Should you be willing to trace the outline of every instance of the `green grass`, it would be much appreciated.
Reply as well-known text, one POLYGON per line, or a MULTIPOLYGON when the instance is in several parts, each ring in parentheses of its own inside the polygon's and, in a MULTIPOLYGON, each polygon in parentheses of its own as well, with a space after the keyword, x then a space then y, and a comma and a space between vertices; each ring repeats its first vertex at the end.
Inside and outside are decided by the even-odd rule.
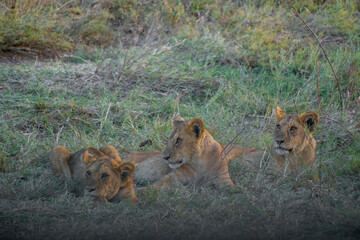
MULTIPOLYGON (((79 40, 79 50, 61 59, 28 60, 14 64, 0 58, 0 236, 4 238, 53 238, 57 239, 106 237, 123 238, 193 238, 332 239, 357 239, 360 235, 360 196, 359 81, 360 51, 357 20, 359 9, 355 3, 330 1, 322 5, 317 1, 302 1, 297 8, 321 38, 340 80, 343 93, 344 109, 340 109, 338 89, 329 66, 305 27, 289 11, 291 5, 288 1, 273 5, 266 1, 246 2, 237 8, 232 1, 217 9, 217 1, 198 1, 184 10, 178 2, 168 0, 169 6, 163 5, 161 18, 171 22, 171 27, 158 21, 159 38, 153 33, 145 31, 137 44, 130 45, 123 41, 106 48, 81 45, 86 39, 79 40), (315 170, 319 172, 319 183, 308 180, 308 171, 299 177, 289 176, 284 178, 247 169, 240 159, 230 164, 230 174, 237 188, 233 190, 194 189, 190 187, 180 187, 169 193, 150 190, 138 194, 140 201, 137 205, 125 202, 100 205, 85 197, 75 197, 68 186, 50 171, 49 152, 56 144, 64 145, 73 152, 90 145, 96 147, 112 143, 122 155, 130 151, 163 150, 171 130, 170 118, 178 112, 187 119, 202 117, 207 128, 224 146, 241 131, 234 143, 268 150, 272 140, 273 120, 272 109, 278 104, 289 113, 316 111, 322 116, 314 136, 318 142, 315 170), (154 144, 140 148, 139 144, 149 138, 154 144), (182 94, 178 107, 174 100, 182 94), (208 17, 209 21, 202 22, 201 16, 208 17), (281 41, 274 44, 272 37, 281 41), (166 29, 174 30, 164 35, 166 29), (181 14, 190 18, 181 18, 181 14)), ((116 20, 121 19, 129 26, 137 26, 152 19, 138 18, 136 25, 133 17, 148 10, 145 6, 140 7, 132 1, 126 1, 133 8, 122 5, 108 9, 112 15, 107 23, 115 31, 116 20)), ((73 27, 84 32, 87 28, 78 27, 92 23, 85 18, 74 19, 73 27)), ((61 12, 85 11, 66 6, 61 12)))

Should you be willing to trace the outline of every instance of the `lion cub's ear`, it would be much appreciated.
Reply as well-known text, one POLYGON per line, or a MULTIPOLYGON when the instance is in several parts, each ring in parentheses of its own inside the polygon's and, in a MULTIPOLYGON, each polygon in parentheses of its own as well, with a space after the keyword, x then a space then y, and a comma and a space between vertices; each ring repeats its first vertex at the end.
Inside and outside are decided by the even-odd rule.
POLYGON ((111 145, 104 145, 106 146, 102 146, 99 150, 106 155, 121 162, 122 160, 115 147, 111 145))
POLYGON ((105 155, 98 150, 94 148, 90 147, 88 148, 87 148, 81 156, 81 158, 87 168, 96 161, 100 158, 104 156, 105 155))
POLYGON ((308 112, 302 113, 299 117, 300 121, 307 127, 310 133, 313 133, 315 130, 315 126, 320 122, 320 118, 318 113, 310 111, 308 112))
POLYGON ((173 118, 171 122, 171 123, 173 130, 174 130, 179 127, 183 126, 185 123, 185 119, 180 116, 177 116, 173 118))
POLYGON ((195 133, 196 138, 199 138, 201 136, 205 129, 204 121, 202 119, 198 118, 194 118, 194 119, 187 123, 186 126, 188 132, 195 133))
POLYGON ((277 121, 278 122, 287 115, 283 110, 282 112, 282 110, 278 105, 275 110, 275 113, 277 121))
POLYGON ((121 180, 124 182, 126 181, 133 176, 134 173, 136 168, 134 164, 130 162, 128 162, 120 165, 117 169, 120 173, 121 180))

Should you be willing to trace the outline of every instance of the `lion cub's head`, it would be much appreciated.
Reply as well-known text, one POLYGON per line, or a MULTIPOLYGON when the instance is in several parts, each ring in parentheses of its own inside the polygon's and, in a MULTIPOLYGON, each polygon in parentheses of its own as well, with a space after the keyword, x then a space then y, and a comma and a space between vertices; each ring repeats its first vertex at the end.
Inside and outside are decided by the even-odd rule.
POLYGON ((172 121, 173 131, 168 140, 166 148, 163 153, 163 158, 169 162, 169 168, 175 169, 179 167, 183 164, 190 162, 193 158, 199 156, 200 149, 199 145, 203 140, 205 128, 203 120, 199 118, 195 118, 188 122, 186 122, 183 118, 179 117, 172 121))
MULTIPOLYGON (((315 126, 319 123, 320 119, 319 115, 315 112, 306 112, 299 115, 286 114, 280 107, 277 107, 275 112, 277 121, 274 132, 273 143, 273 147, 274 153, 281 156, 290 154, 292 153, 297 154, 303 151, 305 147, 309 144, 309 140, 312 139, 312 135, 315 130, 315 126)), ((313 151, 316 146, 313 146, 313 151)))
POLYGON ((132 188, 132 179, 135 169, 135 165, 132 163, 123 163, 110 157, 106 155, 94 148, 88 148, 81 156, 86 168, 84 179, 85 177, 85 193, 96 198, 110 200, 118 193, 121 188, 127 187, 132 188))

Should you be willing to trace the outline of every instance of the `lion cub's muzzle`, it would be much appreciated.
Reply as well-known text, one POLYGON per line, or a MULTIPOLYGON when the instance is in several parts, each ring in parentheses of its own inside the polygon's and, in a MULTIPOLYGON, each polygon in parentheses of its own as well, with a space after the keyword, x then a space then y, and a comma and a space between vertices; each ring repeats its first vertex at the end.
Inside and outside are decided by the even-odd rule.
POLYGON ((171 156, 171 151, 168 150, 168 148, 163 152, 162 156, 164 160, 168 161, 169 166, 171 169, 175 169, 181 166, 185 161, 184 159, 179 158, 175 156, 171 156))
POLYGON ((175 169, 181 166, 183 162, 183 160, 181 159, 179 160, 175 159, 171 159, 170 155, 163 155, 163 159, 167 161, 168 161, 169 166, 171 169, 175 169))
POLYGON ((183 161, 184 160, 179 160, 179 161, 172 163, 173 162, 169 162, 169 166, 171 169, 175 169, 180 167, 182 165, 183 161))
POLYGON ((281 155, 285 155, 290 153, 291 151, 292 153, 293 148, 289 148, 283 145, 284 141, 282 140, 276 140, 274 143, 274 148, 277 154, 281 155))

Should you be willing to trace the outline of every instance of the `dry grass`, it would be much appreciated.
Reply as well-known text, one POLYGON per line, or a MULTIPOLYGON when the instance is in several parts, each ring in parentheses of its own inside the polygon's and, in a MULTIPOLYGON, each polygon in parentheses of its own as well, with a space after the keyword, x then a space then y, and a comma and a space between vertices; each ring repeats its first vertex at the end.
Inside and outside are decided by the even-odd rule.
POLYGON ((164 29, 159 21, 166 16, 175 21, 170 15, 159 15, 158 24, 153 18, 143 35, 134 44, 118 43, 111 48, 81 48, 75 53, 58 54, 59 58, 54 60, 0 61, 0 238, 7 239, 119 238, 124 239, 150 238, 167 239, 239 238, 250 239, 358 239, 360 235, 360 171, 358 67, 360 62, 356 26, 340 27, 349 22, 339 16, 342 9, 347 17, 353 11, 347 4, 321 5, 306 1, 301 13, 314 31, 323 38, 325 33, 332 33, 323 43, 338 75, 344 95, 344 111, 339 110, 339 95, 331 71, 319 54, 316 44, 308 40, 302 25, 291 20, 282 27, 277 23, 286 21, 285 8, 273 13, 270 6, 258 1, 235 8, 232 1, 219 10, 210 4, 208 9, 201 3, 189 7, 198 18, 198 25, 174 26, 178 34, 161 38, 164 29), (321 123, 316 127, 317 159, 313 169, 307 169, 299 176, 290 175, 285 177, 279 174, 251 168, 241 158, 232 162, 228 171, 237 188, 220 190, 189 186, 180 187, 169 193, 148 190, 137 194, 141 202, 134 204, 125 202, 100 205, 85 197, 75 197, 70 187, 51 173, 48 155, 54 144, 62 144, 72 151, 91 145, 97 147, 112 143, 122 155, 129 151, 163 149, 171 128, 170 120, 177 112, 187 119, 199 116, 205 120, 206 127, 216 139, 226 145, 240 132, 234 143, 268 150, 272 140, 273 124, 272 108, 278 104, 289 113, 316 111, 321 115, 321 123), (262 34, 267 25, 261 19, 270 21, 269 26, 277 26, 278 31, 268 36, 282 39, 290 30, 299 33, 289 51, 281 52, 271 39, 262 34), (330 26, 321 24, 331 18, 329 12, 341 20, 330 26), (319 183, 308 179, 319 172, 319 183), (149 139, 153 143, 140 148, 139 144, 149 139), (246 47, 252 38, 254 50, 246 47), (265 46, 257 50, 260 39, 265 46), (225 30, 220 34, 213 29, 225 30), (222 28, 215 24, 217 19, 222 28), (240 25, 235 19, 243 20, 240 25))

